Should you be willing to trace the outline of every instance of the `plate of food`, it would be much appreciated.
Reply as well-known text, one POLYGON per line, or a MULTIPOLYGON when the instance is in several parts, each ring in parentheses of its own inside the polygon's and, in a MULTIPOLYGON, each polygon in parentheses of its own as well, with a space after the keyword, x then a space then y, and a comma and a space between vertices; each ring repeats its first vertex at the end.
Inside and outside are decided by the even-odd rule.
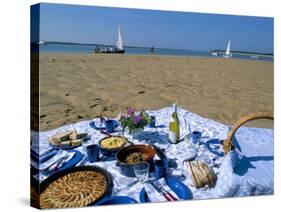
POLYGON ((58 172, 45 180, 40 184, 40 197, 39 195, 41 209, 54 208, 67 208, 82 207, 86 206, 91 205, 106 197, 110 196, 112 192, 113 184, 112 176, 109 172, 104 169, 100 167, 94 166, 80 166, 77 167, 58 172))
POLYGON ((128 145, 127 139, 125 137, 119 136, 109 136, 100 140, 99 143, 100 148, 103 154, 108 155, 113 155, 121 149, 127 145, 128 145))
POLYGON ((55 149, 72 149, 77 147, 81 145, 83 141, 84 140, 88 138, 88 134, 86 133, 79 133, 74 129, 75 130, 70 130, 62 132, 59 132, 48 138, 49 144, 51 146, 55 149))

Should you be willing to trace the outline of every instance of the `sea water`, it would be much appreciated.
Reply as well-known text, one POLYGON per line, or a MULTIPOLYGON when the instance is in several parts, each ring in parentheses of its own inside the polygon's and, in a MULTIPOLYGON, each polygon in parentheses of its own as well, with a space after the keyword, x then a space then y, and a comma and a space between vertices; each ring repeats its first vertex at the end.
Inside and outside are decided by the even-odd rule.
MULTIPOLYGON (((125 54, 138 55, 155 55, 178 56, 185 56, 208 57, 222 57, 220 56, 212 56, 210 52, 208 51, 201 51, 189 50, 177 49, 155 48, 153 53, 151 52, 151 48, 145 47, 133 47, 125 46, 125 54)), ((94 49, 96 49, 98 45, 91 44, 87 45, 83 44, 79 45, 80 44, 65 44, 49 43, 45 45, 40 45, 40 52, 61 53, 74 53, 87 54, 94 53, 94 49)), ((260 59, 256 59, 252 58, 248 55, 232 54, 232 58, 246 59, 251 60, 256 60, 273 61, 273 57, 263 57, 260 59)), ((99 46, 100 48, 103 46, 99 46)))

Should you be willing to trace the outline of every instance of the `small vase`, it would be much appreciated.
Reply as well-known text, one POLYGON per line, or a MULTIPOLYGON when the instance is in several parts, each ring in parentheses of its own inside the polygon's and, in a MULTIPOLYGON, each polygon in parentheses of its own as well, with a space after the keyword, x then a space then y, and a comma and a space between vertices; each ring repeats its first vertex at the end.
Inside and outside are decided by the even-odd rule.
POLYGON ((142 133, 144 129, 142 128, 136 128, 132 130, 130 134, 134 137, 132 138, 135 139, 142 133))

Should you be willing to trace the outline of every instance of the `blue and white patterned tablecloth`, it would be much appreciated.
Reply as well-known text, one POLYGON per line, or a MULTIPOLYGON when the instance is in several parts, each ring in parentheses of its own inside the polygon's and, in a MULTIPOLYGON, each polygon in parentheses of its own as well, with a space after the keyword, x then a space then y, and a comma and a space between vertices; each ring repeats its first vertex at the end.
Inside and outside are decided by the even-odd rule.
MULTIPOLYGON (((174 160, 177 164, 177 168, 171 169, 169 174, 174 176, 188 186, 193 194, 193 199, 204 199, 235 196, 242 196, 260 194, 272 194, 274 186, 273 171, 273 140, 274 136, 273 129, 253 128, 242 127, 236 132, 237 151, 233 151, 224 158, 223 153, 222 146, 218 144, 218 141, 226 138, 229 127, 217 122, 200 116, 180 108, 178 110, 181 126, 185 126, 184 119, 188 120, 188 124, 192 131, 201 131, 203 136, 202 143, 198 150, 197 159, 205 159, 213 167, 218 177, 218 179, 215 187, 211 189, 207 187, 197 189, 192 186, 188 177, 184 177, 186 171, 183 164, 183 160, 187 157, 189 150, 184 142, 175 145, 168 143, 168 125, 172 112, 172 107, 168 107, 155 111, 146 111, 151 115, 156 116, 156 128, 145 128, 143 132, 138 138, 133 140, 134 143, 138 143, 153 144, 164 149, 167 157, 174 160)), ((136 179, 127 177, 121 174, 118 166, 115 165, 116 161, 102 161, 90 163, 86 160, 84 165, 96 165, 104 168, 112 174, 114 181, 114 188, 113 195, 129 196, 139 201, 140 188, 136 183, 136 179)), ((39 141, 33 141, 32 146, 35 151, 39 150, 39 154, 42 154, 51 148, 48 143, 48 138, 57 132, 75 128, 79 132, 86 132, 90 135, 91 139, 89 143, 97 144, 101 138, 106 137, 89 125, 94 120, 89 120, 65 126, 52 130, 39 133, 39 141)), ((38 177, 40 182, 48 177, 42 174, 38 177)), ((82 146, 75 149, 85 154, 82 146)), ((34 138, 38 137, 38 132, 32 132, 34 138)), ((182 133, 188 133, 188 129, 181 129, 182 133)))

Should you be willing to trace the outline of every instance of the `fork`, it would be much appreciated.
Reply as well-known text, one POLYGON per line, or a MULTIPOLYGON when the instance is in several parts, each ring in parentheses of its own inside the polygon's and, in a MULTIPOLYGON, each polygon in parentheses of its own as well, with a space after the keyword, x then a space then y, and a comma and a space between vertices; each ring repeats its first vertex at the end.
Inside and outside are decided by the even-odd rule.
POLYGON ((154 182, 156 186, 160 188, 163 192, 173 200, 175 201, 178 200, 176 197, 173 197, 175 196, 170 193, 170 192, 163 188, 163 186, 159 183, 161 182, 156 181, 154 182))

